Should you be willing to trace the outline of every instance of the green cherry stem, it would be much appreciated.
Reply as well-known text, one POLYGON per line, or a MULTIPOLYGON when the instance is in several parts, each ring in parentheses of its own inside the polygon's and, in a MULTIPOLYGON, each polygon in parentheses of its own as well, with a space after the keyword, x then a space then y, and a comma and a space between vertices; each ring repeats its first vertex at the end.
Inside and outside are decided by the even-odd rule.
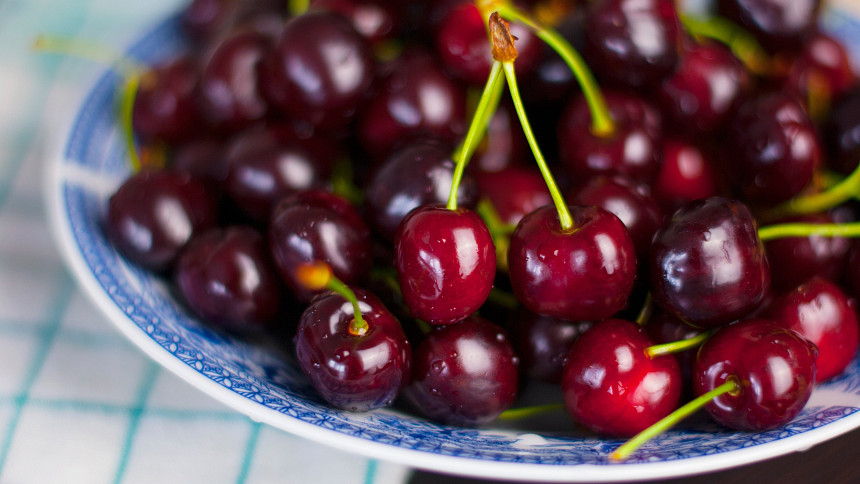
POLYGON ((308 11, 310 4, 310 0, 287 0, 287 5, 288 11, 293 17, 302 15, 308 11))
POLYGON ((298 266, 296 273, 297 278, 307 289, 316 291, 327 289, 332 291, 338 294, 351 303, 353 307, 353 318, 348 329, 349 333, 354 336, 361 336, 367 333, 369 327, 362 314, 358 300, 354 292, 344 283, 334 275, 331 268, 327 263, 320 261, 310 262, 298 266))
POLYGON ((663 344, 653 345, 646 348, 646 353, 649 358, 677 353, 698 347, 712 335, 714 331, 712 330, 703 332, 694 337, 686 339, 663 344))
POLYGON ((646 297, 642 307, 635 320, 636 324, 640 326, 644 326, 650 319, 653 312, 653 301, 652 296, 650 290, 646 295, 646 297))
POLYGON ((505 410, 497 418, 504 421, 517 420, 549 412, 561 410, 564 408, 564 404, 560 403, 549 403, 551 404, 538 405, 505 410))
POLYGON ((137 74, 131 74, 128 78, 122 92, 120 111, 121 121, 125 143, 128 151, 132 168, 135 173, 141 170, 142 164, 136 145, 133 127, 133 109, 140 82, 140 76, 137 74))
POLYGON ((89 60, 104 66, 109 66, 123 77, 129 77, 136 74, 138 75, 145 70, 145 66, 125 56, 113 49, 93 42, 63 37, 40 35, 35 40, 32 47, 35 51, 73 56, 77 58, 89 60))
POLYGON ((501 62, 495 61, 492 66, 490 73, 463 143, 454 153, 456 164, 447 205, 448 210, 457 210, 457 195, 460 183, 469 160, 477 147, 498 104, 504 80, 501 74, 501 62))
POLYGON ((714 40, 727 46, 738 59, 753 73, 759 75, 768 75, 770 67, 770 58, 758 43, 754 36, 739 26, 721 16, 714 16, 702 19, 680 14, 679 18, 685 30, 696 37, 714 40))
POLYGON ((615 461, 620 461, 627 458, 646 442, 668 430, 685 418, 694 413, 706 404, 718 396, 738 390, 738 384, 735 378, 730 377, 727 381, 721 385, 689 402, 635 436, 619 447, 610 454, 610 460, 615 461))
POLYGON ((520 22, 534 32, 536 36, 548 45, 559 54, 571 70, 576 78, 589 107, 592 118, 591 131, 596 137, 608 137, 615 133, 615 124, 610 114, 606 101, 598 84, 593 74, 582 57, 568 41, 554 29, 544 26, 508 2, 504 0, 498 8, 500 15, 509 20, 520 22))
POLYGON ((813 235, 828 237, 841 237, 856 238, 860 237, 860 222, 852 222, 854 223, 834 224, 820 224, 792 223, 769 225, 758 229, 759 238, 763 241, 791 237, 805 237, 813 235))
POLYGON ((764 214, 766 218, 772 220, 794 215, 814 214, 823 212, 852 199, 860 198, 860 165, 850 175, 823 192, 811 195, 797 197, 775 207, 764 214))

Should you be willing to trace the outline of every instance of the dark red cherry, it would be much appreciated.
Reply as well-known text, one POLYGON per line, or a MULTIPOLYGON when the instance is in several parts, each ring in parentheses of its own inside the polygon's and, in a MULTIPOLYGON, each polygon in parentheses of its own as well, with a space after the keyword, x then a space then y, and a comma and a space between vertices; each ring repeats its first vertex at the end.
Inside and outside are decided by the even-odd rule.
POLYGON ((539 208, 552 203, 552 199, 545 183, 539 171, 533 168, 519 167, 509 167, 496 172, 482 172, 474 175, 482 198, 487 199, 493 206, 503 223, 515 225, 526 215, 539 208))
POLYGON ((223 229, 213 229, 194 237, 186 246, 177 261, 174 277, 183 299, 193 311, 202 317, 204 321, 225 329, 242 332, 264 328, 272 322, 279 310, 280 286, 269 255, 268 247, 263 236, 256 230, 248 227, 236 226, 223 229))
POLYGON ((674 3, 670 0, 600 0, 589 3, 585 25, 585 57, 589 65, 599 77, 627 86, 636 88, 655 83, 671 73, 676 66, 682 31, 674 3))
POLYGON ((522 218, 511 237, 508 260, 512 289, 518 300, 532 312, 562 319, 595 321, 608 318, 625 307, 636 277, 636 261, 634 245, 626 228, 616 216, 600 208, 575 206, 570 208, 575 229, 568 231, 562 230, 555 207, 550 205, 538 209, 522 218))
POLYGON ((358 135, 364 147, 371 155, 373 160, 383 160, 407 140, 427 134, 454 144, 466 131, 466 96, 463 87, 444 75, 440 67, 428 53, 421 51, 408 51, 394 62, 387 77, 382 80, 379 91, 369 102, 359 120, 358 135))
POLYGON ((254 127, 236 135, 227 146, 225 155, 228 171, 224 189, 232 200, 246 213, 260 223, 268 220, 273 208, 280 200, 301 190, 318 189, 325 186, 337 153, 335 147, 329 142, 320 137, 302 139, 284 126, 254 127))
MULTIPOLYGON (((451 149, 445 144, 428 140, 414 142, 393 154, 372 178, 365 190, 368 213, 368 219, 378 233, 388 240, 393 240, 399 224, 408 213, 418 206, 439 203, 446 203, 450 193, 455 163, 450 159, 451 149)), ((474 209, 478 199, 478 190, 471 176, 465 175, 458 189, 458 206, 474 209)))
POLYGON ((751 86, 751 76, 742 63, 725 47, 719 44, 686 42, 677 70, 660 84, 659 93, 660 104, 662 111, 674 126, 689 133, 700 134, 708 133, 722 127, 729 116, 736 109, 751 86))
POLYGON ((259 60, 268 52, 271 42, 265 35, 252 30, 239 30, 226 37, 211 54, 200 76, 197 100, 204 119, 210 124, 218 128, 233 131, 246 127, 255 121, 263 119, 267 113, 268 106, 258 89, 258 78, 257 73, 259 60))
POLYGON ((734 177, 745 200, 752 204, 771 205, 790 199, 809 185, 822 158, 816 128, 799 102, 792 96, 782 92, 775 92, 745 102, 731 121, 728 139, 730 144, 727 156, 734 177))
POLYGON ((529 378, 555 383, 561 383, 563 369, 572 345, 575 340, 592 326, 593 322, 576 322, 549 317, 536 314, 520 306, 506 324, 515 353, 519 356, 521 373, 529 378))
POLYGON ((395 264, 404 300, 414 317, 436 325, 450 324, 462 320, 479 309, 486 300, 493 285, 496 269, 496 255, 492 237, 482 219, 474 212, 465 208, 451 210, 442 205, 424 205, 410 212, 402 221, 395 237, 395 264))
MULTIPOLYGON (((702 331, 687 324, 671 314, 656 308, 653 315, 644 327, 647 335, 658 345, 676 342, 693 338, 699 335, 702 331)), ((692 395, 692 373, 698 347, 672 354, 678 361, 682 377, 682 399, 692 395)))
POLYGON ((763 245, 758 236, 756 223, 748 208, 740 202, 720 197, 713 197, 692 202, 680 208, 655 235, 652 243, 650 272, 652 296, 660 307, 682 320, 699 327, 716 327, 740 318, 754 310, 764 298, 770 287, 770 272, 763 245))
POLYGON ((285 25, 282 33, 274 47, 261 63, 260 78, 262 92, 272 105, 294 119, 303 120, 321 129, 332 131, 343 128, 351 121, 371 86, 375 70, 372 55, 366 40, 355 30, 347 19, 337 14, 315 10, 291 19, 285 25))
POLYGON ((856 299, 860 299, 860 245, 855 241, 852 245, 845 270, 845 279, 847 283, 847 290, 849 290, 849 294, 856 299))
POLYGON ((148 171, 144 170, 127 178, 109 200, 106 221, 106 231, 111 240, 128 259, 152 271, 161 272, 171 268, 180 251, 194 235, 211 227, 216 223, 216 211, 215 200, 208 191, 205 184, 186 173, 166 171, 148 171))
POLYGON ((644 260, 650 249, 652 235, 662 226, 663 214, 652 197, 637 187, 630 180, 620 177, 594 177, 586 184, 575 189, 566 199, 572 204, 578 205, 599 207, 616 215, 626 227, 632 239, 638 255, 644 260))
POLYGON ((213 37, 230 25, 236 12, 236 4, 240 3, 233 0, 191 0, 182 13, 181 20, 184 31, 193 39, 199 41, 204 41, 213 37))
POLYGON ((650 183, 656 175, 659 169, 662 132, 659 112, 640 97, 618 91, 604 91, 611 116, 615 122, 616 132, 606 137, 597 136, 591 132, 591 115, 585 98, 580 94, 568 105, 559 121, 558 138, 560 158, 577 183, 582 183, 594 175, 622 175, 638 182, 650 183))
POLYGON ((371 262, 370 232, 355 209, 346 201, 338 197, 320 194, 319 196, 299 196, 285 199, 274 208, 269 226, 269 243, 276 266, 282 278, 300 301, 308 302, 315 294, 297 279, 296 271, 299 265, 319 261, 326 262, 331 268, 335 276, 348 285, 360 281, 370 268, 371 262))
POLYGON ((787 423, 800 413, 810 396, 815 383, 815 350, 806 340, 795 332, 781 327, 773 321, 765 319, 751 319, 723 327, 704 343, 699 351, 694 371, 694 391, 696 395, 704 394, 731 379, 735 380, 738 387, 735 391, 718 396, 704 407, 707 413, 719 423, 732 429, 758 431, 775 428, 787 423))
POLYGON ((228 167, 223 153, 225 142, 214 137, 199 137, 184 142, 174 147, 169 166, 172 170, 186 172, 199 179, 207 181, 212 185, 220 187, 227 177, 228 167))
POLYGON ((752 33, 763 46, 772 52, 800 49, 808 36, 813 32, 817 25, 822 2, 818 0, 724 0, 717 3, 720 13, 752 33))
POLYGON ((671 355, 649 357, 645 350, 654 344, 641 327, 631 322, 618 319, 607 319, 594 325, 573 343, 565 366, 561 383, 566 407, 575 421, 595 432, 614 436, 625 437, 634 435, 671 413, 677 406, 681 390, 681 375, 677 360, 671 355))
POLYGON ((316 390, 324 400, 335 407, 351 411, 366 411, 390 405, 410 378, 412 357, 410 346, 398 321, 374 295, 361 289, 353 288, 359 302, 363 317, 368 326, 366 332, 356 334, 350 329, 354 316, 353 305, 341 296, 333 293, 327 293, 315 299, 302 315, 295 339, 296 355, 299 364, 316 390))
POLYGON ((855 306, 835 283, 819 277, 815 277, 791 291, 780 296, 770 307, 768 315, 781 326, 796 331, 816 346, 818 351, 816 381, 823 381, 838 375, 851 363, 858 349, 858 321, 855 306))
POLYGON ((719 178, 712 160, 702 148, 691 143, 677 139, 664 139, 662 161, 659 173, 652 188, 652 195, 665 212, 671 213, 686 203, 695 200, 715 196, 720 193, 719 178))
MULTIPOLYGON (((844 270, 851 247, 851 240, 843 237, 829 237, 810 235, 803 237, 788 237, 769 240, 765 244, 768 260, 770 264, 774 289, 781 291, 792 289, 818 275, 832 281, 839 281, 844 270)), ((829 214, 816 214, 813 215, 793 217, 781 220, 780 223, 788 223, 795 222, 815 224, 836 223, 829 214)))
POLYGON ((474 316, 458 323, 441 327, 430 332, 414 351, 412 383, 403 392, 414 407, 423 415, 447 424, 463 426, 473 426, 491 422, 515 401, 518 390, 518 362, 505 331, 480 317, 474 316))
POLYGON ((470 173, 489 172, 497 172, 513 166, 521 166, 526 164, 528 146, 518 118, 511 103, 502 100, 488 124, 484 137, 471 159, 467 168, 470 173))
POLYGON ((386 40, 392 40, 403 28, 402 6, 395 2, 384 0, 310 0, 310 10, 318 9, 336 12, 349 19, 355 30, 368 40, 372 44, 378 44, 386 40))
POLYGON ((794 91, 802 100, 809 100, 811 96, 823 97, 823 102, 830 102, 846 93, 856 85, 858 79, 853 69, 851 58, 845 48, 837 39, 817 31, 804 45, 803 49, 792 65, 786 80, 786 87, 794 91))
POLYGON ((201 121, 195 101, 195 90, 199 76, 197 62, 189 56, 181 56, 166 63, 157 66, 144 75, 135 96, 132 118, 133 131, 144 140, 157 140, 174 143, 188 139, 199 133, 201 121))
MULTIPOLYGON (((460 79, 474 86, 483 86, 487 81, 493 60, 491 53, 492 44, 488 41, 487 28, 488 18, 482 18, 478 8, 470 2, 464 2, 452 8, 442 19, 436 28, 434 37, 436 50, 446 67, 460 79)), ((515 63, 517 74, 527 75, 539 60, 542 52, 542 43, 530 30, 518 23, 511 23, 510 28, 511 33, 516 39, 517 57, 515 63)))
POLYGON ((825 122, 822 131, 822 135, 827 153, 826 160, 828 167, 840 173, 849 174, 857 167, 860 160, 860 85, 835 100, 829 117, 825 122))

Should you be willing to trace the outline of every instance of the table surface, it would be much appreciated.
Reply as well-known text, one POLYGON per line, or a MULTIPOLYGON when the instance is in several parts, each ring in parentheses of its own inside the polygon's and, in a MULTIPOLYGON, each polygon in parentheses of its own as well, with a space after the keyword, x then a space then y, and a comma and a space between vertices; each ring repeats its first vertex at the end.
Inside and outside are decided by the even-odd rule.
MULTIPOLYGON (((58 123, 94 69, 78 61, 33 53, 29 48, 38 32, 87 39, 114 45, 127 45, 137 31, 176 10, 183 0, 148 0, 144 2, 101 0, 0 0, 0 483, 94 482, 174 482, 189 483, 264 482, 462 483, 474 481, 423 472, 330 449, 254 422, 211 399, 156 365, 125 340, 89 302, 66 271, 46 227, 42 197, 42 168, 47 147, 60 134, 58 123)), ((804 453, 696 478, 697 482, 722 482, 726 480, 860 482, 860 465, 851 459, 860 445, 860 431, 855 431, 804 453)), ((855 2, 842 0, 850 8, 860 8, 855 2)))

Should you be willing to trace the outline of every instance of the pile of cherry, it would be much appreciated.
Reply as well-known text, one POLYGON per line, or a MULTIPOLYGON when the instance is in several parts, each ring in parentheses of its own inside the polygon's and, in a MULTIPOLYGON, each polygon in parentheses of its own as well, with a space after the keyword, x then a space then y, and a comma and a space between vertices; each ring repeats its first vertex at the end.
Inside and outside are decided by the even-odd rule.
POLYGON ((498 2, 358 0, 311 0, 307 12, 288 14, 282 0, 194 0, 181 15, 191 48, 179 57, 152 67, 138 79, 131 118, 143 166, 110 199, 105 231, 128 259, 172 280, 179 298, 208 325, 239 334, 268 331, 283 339, 323 400, 341 409, 365 411, 395 403, 444 424, 479 425, 494 420, 514 403, 527 378, 560 383, 569 414, 584 427, 608 436, 633 436, 665 418, 692 396, 716 421, 733 429, 760 430, 781 426, 800 413, 816 383, 837 376, 852 361, 859 341, 854 298, 860 296, 860 246, 853 248, 860 192, 860 89, 843 46, 817 29, 820 1, 726 0, 705 20, 679 15, 672 0, 626 0, 498 2), (497 9, 510 23, 517 58, 490 56, 508 25, 487 17, 497 9), (581 73, 553 48, 582 56, 581 73), (562 41, 544 42, 549 31, 562 41))

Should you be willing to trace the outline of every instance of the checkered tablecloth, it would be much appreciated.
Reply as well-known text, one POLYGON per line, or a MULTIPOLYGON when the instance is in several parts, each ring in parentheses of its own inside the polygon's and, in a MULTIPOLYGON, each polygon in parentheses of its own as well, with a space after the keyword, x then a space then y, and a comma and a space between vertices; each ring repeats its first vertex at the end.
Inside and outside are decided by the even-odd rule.
POLYGON ((101 67, 77 60, 33 53, 29 48, 38 32, 88 39, 122 48, 147 26, 176 10, 183 0, 0 0, 0 483, 284 483, 397 483, 405 481, 410 471, 403 467, 337 451, 254 422, 208 397, 154 363, 130 344, 91 304, 64 267, 46 226, 42 195, 44 157, 62 133, 63 121, 101 67))

